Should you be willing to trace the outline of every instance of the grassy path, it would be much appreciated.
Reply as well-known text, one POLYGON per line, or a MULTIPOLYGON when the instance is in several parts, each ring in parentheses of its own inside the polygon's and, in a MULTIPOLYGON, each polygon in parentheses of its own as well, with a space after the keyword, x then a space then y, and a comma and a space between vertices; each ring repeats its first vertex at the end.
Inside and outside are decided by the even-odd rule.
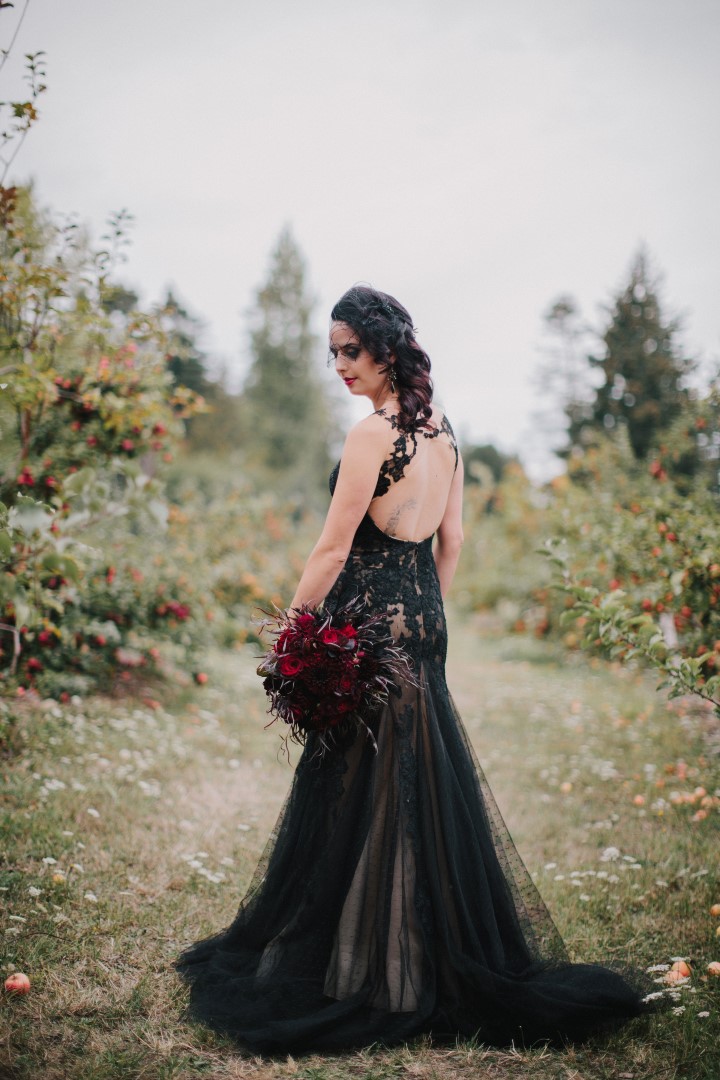
POLYGON ((451 629, 449 684, 512 836, 568 944, 573 959, 590 961, 630 954, 646 966, 685 956, 694 968, 690 984, 677 990, 676 1012, 630 1025, 616 1036, 568 1051, 502 1051, 466 1045, 435 1050, 426 1039, 397 1050, 269 1062, 242 1055, 225 1040, 180 1020, 186 992, 169 965, 181 946, 230 922, 285 795, 293 770, 277 752, 278 736, 263 728, 265 703, 251 653, 218 653, 211 659, 209 685, 179 692, 162 707, 148 699, 118 702, 106 699, 10 709, 12 754, 3 760, 3 830, 0 853, 4 972, 24 970, 34 983, 27 997, 0 996, 0 1077, 75 1080, 296 1077, 300 1080, 475 1077, 580 1080, 603 1078, 719 1080, 720 1076, 720 979, 703 976, 708 961, 720 959, 720 938, 708 908, 720 900, 718 807, 694 821, 701 802, 674 804, 672 792, 720 792, 718 738, 710 714, 667 702, 654 692, 654 680, 579 659, 569 664, 550 645, 506 639, 459 621, 451 629))

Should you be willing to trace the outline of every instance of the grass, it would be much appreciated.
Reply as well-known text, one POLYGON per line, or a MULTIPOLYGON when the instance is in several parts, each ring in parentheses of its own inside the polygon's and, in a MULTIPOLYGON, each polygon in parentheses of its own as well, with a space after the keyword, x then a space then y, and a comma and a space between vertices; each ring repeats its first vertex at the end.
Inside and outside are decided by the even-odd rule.
POLYGON ((702 820, 692 821, 700 802, 675 804, 672 792, 720 792, 717 725, 710 713, 659 696, 651 677, 565 655, 540 641, 527 648, 475 622, 452 625, 448 681, 503 816, 575 959, 591 961, 627 955, 646 966, 685 956, 694 970, 689 985, 675 990, 677 1012, 634 1022, 615 1035, 568 1050, 505 1051, 467 1043, 435 1048, 427 1038, 394 1050, 375 1048, 345 1055, 274 1060, 246 1056, 230 1042, 181 1018, 187 991, 170 966, 181 947, 231 921, 289 785, 292 769, 279 754, 275 729, 264 730, 265 704, 251 649, 210 657, 208 686, 165 693, 162 704, 148 697, 9 704, 2 719, 7 733, 0 870, 4 914, 3 972, 26 971, 33 983, 28 996, 0 995, 0 1077, 16 1080, 186 1080, 191 1077, 317 1080, 483 1077, 582 1080, 609 1078, 717 1080, 720 1076, 720 981, 704 974, 708 961, 720 959, 720 939, 708 908, 719 901, 717 806, 702 820))

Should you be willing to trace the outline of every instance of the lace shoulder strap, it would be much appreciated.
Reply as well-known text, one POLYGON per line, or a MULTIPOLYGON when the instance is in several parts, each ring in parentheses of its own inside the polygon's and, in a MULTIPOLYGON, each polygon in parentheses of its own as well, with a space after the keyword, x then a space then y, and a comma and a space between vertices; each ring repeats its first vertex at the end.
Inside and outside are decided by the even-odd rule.
POLYGON ((403 478, 405 469, 417 452, 417 438, 415 432, 411 430, 407 433, 399 430, 397 420, 397 414, 388 415, 385 407, 375 411, 374 415, 380 415, 391 424, 392 429, 400 431, 395 441, 389 456, 383 463, 379 472, 377 483, 374 494, 374 498, 383 495, 390 489, 391 483, 395 483, 403 478), (408 453, 408 440, 412 441, 412 451, 408 453))
POLYGON ((422 429, 422 435, 426 438, 435 438, 443 434, 447 435, 455 456, 455 471, 457 469, 459 458, 459 454, 457 442, 453 429, 446 415, 444 414, 439 427, 431 430, 422 429))

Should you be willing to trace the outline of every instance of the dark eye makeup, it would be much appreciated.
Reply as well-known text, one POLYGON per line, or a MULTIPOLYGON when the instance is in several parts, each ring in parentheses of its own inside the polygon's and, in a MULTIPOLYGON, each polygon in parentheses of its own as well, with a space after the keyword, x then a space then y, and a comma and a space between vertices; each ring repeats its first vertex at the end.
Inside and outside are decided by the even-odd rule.
POLYGON ((349 360, 357 360, 360 350, 359 346, 353 345, 348 345, 339 349, 335 346, 331 346, 329 350, 331 358, 336 359, 339 352, 349 360))

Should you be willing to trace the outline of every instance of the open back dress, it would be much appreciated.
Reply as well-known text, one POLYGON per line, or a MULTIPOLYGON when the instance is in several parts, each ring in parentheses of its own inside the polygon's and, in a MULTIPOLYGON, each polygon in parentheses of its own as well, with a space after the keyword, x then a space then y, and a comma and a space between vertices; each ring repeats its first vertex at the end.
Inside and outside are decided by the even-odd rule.
MULTIPOLYGON (((430 1031, 437 1040, 474 1037, 490 1045, 565 1044, 618 1026, 659 1006, 643 1000, 656 986, 642 970, 616 961, 608 964, 570 962, 565 945, 512 840, 450 696, 444 675, 448 633, 430 535, 415 541, 393 535, 392 522, 398 520, 404 485, 431 454, 459 457, 452 428, 444 416, 430 428, 398 429, 397 417, 379 409, 397 436, 379 474, 375 495, 355 535, 347 561, 324 603, 329 610, 361 594, 372 612, 381 611, 411 657, 418 685, 399 683, 381 712, 367 718, 378 747, 363 733, 351 744, 319 755, 312 735, 301 754, 285 804, 236 915, 228 927, 187 947, 174 965, 191 986, 189 1016, 233 1037, 243 1046, 265 1054, 335 1051, 377 1043, 392 1045, 430 1031)), ((329 478, 334 492, 340 462, 329 478)))

